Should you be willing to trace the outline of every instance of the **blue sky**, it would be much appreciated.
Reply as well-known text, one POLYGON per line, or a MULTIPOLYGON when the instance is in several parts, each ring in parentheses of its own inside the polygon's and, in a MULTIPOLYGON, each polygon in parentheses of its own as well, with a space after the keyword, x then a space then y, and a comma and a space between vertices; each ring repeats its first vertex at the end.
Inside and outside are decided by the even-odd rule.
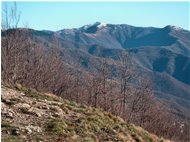
MULTIPOLYGON (((80 27, 84 25, 93 23, 97 21, 101 21, 106 23, 117 24, 126 24, 145 27, 148 26, 159 27, 163 27, 167 25, 173 25, 181 27, 185 29, 190 29, 189 23, 190 9, 190 2, 17 2, 18 9, 21 11, 21 16, 20 25, 28 23, 29 27, 34 29, 41 30, 45 29, 54 31, 66 28, 76 28, 80 27)), ((8 2, 9 6, 12 2, 8 2)), ((3 1, 2 7, 4 3, 3 1)))

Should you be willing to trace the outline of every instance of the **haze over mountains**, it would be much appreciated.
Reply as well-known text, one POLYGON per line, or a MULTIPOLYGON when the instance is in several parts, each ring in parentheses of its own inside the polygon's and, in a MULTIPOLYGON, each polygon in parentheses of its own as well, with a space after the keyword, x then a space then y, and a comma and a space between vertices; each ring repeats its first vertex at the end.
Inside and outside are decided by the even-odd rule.
POLYGON ((174 101, 175 103, 174 108, 180 108, 183 110, 188 110, 190 107, 190 37, 190 32, 181 28, 174 26, 169 25, 163 28, 145 27, 136 27, 124 24, 117 25, 101 23, 102 22, 97 22, 90 25, 86 25, 79 28, 69 29, 65 29, 58 31, 54 32, 50 31, 33 31, 33 36, 37 39, 43 42, 45 46, 52 44, 50 39, 54 34, 59 38, 61 45, 64 49, 64 58, 67 63, 71 66, 79 62, 82 68, 88 72, 96 70, 96 67, 92 64, 100 59, 99 58, 106 57, 110 62, 110 66, 112 61, 117 61, 123 50, 128 50, 130 54, 133 59, 133 64, 135 67, 136 71, 138 71, 149 76, 153 81, 153 89, 156 95, 160 98, 162 98, 168 101, 174 101), (75 57, 80 56, 80 61, 75 57))

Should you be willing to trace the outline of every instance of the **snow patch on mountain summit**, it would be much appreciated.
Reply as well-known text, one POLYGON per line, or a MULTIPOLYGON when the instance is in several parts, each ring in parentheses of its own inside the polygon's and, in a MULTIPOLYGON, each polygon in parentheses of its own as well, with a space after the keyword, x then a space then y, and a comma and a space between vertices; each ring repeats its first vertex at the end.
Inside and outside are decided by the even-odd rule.
POLYGON ((101 28, 106 26, 107 24, 103 22, 96 22, 93 24, 89 24, 84 26, 84 27, 82 28, 87 29, 91 27, 96 26, 97 28, 101 28))

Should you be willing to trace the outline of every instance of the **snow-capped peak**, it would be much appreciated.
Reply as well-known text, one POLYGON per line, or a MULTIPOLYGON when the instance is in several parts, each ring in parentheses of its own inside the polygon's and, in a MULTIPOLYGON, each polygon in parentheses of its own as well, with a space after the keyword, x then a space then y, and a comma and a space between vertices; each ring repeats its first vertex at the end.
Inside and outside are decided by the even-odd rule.
POLYGON ((105 28, 107 24, 103 22, 96 22, 93 24, 89 24, 84 26, 78 29, 86 33, 96 33, 98 31, 102 31, 100 30, 104 29, 104 26, 105 28))
POLYGON ((168 27, 173 28, 171 29, 177 30, 180 31, 178 30, 183 30, 183 28, 176 26, 172 25, 168 25, 168 27))
POLYGON ((95 22, 94 24, 90 24, 86 25, 82 28, 87 29, 90 27, 95 26, 98 28, 101 28, 106 26, 107 24, 103 22, 95 22))
POLYGON ((105 27, 107 24, 103 22, 97 22, 93 25, 95 25, 99 28, 105 27))

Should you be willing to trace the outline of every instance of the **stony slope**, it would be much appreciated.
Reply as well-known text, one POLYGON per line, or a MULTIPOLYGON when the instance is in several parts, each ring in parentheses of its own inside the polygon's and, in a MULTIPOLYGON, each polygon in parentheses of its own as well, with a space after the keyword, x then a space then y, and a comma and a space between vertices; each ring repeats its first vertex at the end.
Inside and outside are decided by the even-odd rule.
POLYGON ((17 142, 21 141, 40 142, 44 141, 67 142, 102 142, 106 141, 123 142, 167 142, 163 139, 159 139, 156 135, 151 134, 139 127, 137 127, 131 124, 127 124, 121 119, 101 110, 81 105, 75 104, 77 103, 67 101, 52 94, 45 94, 39 93, 31 89, 27 89, 20 86, 13 88, 2 86, 1 89, 1 109, 2 119, 1 130, 2 142, 17 142))

